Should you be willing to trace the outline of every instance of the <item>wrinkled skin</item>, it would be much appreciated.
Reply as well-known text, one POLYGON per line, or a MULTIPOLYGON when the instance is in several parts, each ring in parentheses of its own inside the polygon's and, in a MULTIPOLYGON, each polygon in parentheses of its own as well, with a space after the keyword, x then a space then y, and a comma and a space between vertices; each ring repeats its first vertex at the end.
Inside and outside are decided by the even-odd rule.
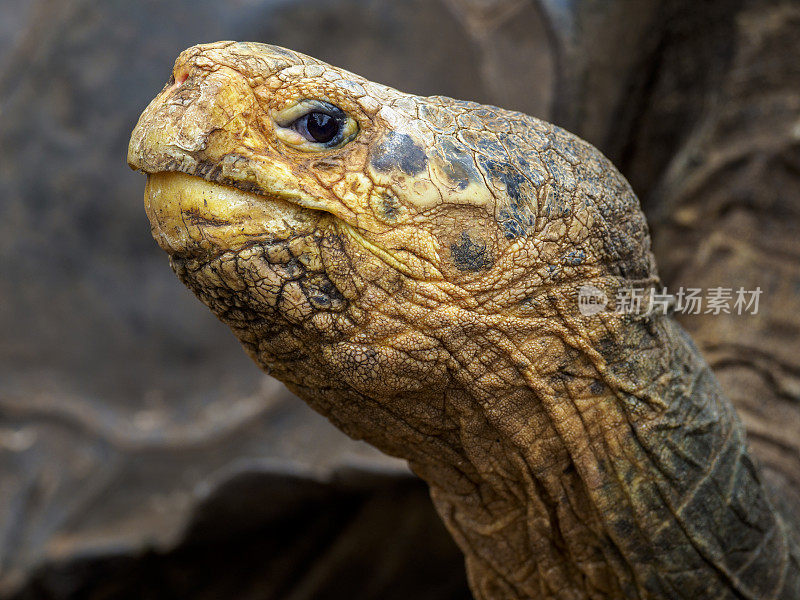
POLYGON ((145 200, 155 239, 169 254, 178 277, 233 330, 253 359, 345 432, 405 460, 429 483, 435 507, 465 554, 470 585, 476 598, 800 598, 799 554, 793 527, 777 513, 745 445, 742 425, 691 341, 669 315, 621 316, 607 311, 584 317, 578 310, 578 287, 592 284, 612 298, 621 287, 659 287, 645 221, 628 183, 596 149, 563 130, 529 116, 447 98, 410 96, 288 50, 266 45, 226 42, 192 47, 177 59, 172 79, 142 115, 130 141, 129 164, 149 174, 145 200), (335 104, 358 125, 352 140, 334 149, 306 151, 282 131, 283 115, 308 98, 335 104))

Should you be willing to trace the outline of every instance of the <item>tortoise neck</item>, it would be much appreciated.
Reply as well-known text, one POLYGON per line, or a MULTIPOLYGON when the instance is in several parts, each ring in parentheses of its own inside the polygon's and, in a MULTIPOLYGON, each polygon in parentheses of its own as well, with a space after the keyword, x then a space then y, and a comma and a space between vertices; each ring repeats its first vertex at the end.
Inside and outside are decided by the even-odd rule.
POLYGON ((446 392, 445 404, 456 417, 461 451, 457 465, 439 455, 432 460, 412 461, 412 468, 430 483, 436 508, 465 554, 471 587, 478 599, 627 597, 634 598, 764 598, 782 589, 788 593, 800 593, 797 548, 782 520, 773 509, 745 446, 742 427, 712 374, 684 332, 671 318, 628 322, 621 334, 594 341, 601 355, 565 349, 561 362, 535 366, 515 361, 526 386, 477 386, 446 392))

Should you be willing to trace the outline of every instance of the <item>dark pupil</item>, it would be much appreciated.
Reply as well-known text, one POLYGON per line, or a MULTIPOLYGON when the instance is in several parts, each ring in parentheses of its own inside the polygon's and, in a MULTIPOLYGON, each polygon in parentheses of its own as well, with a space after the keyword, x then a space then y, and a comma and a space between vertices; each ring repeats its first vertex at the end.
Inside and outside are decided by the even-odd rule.
POLYGON ((334 138, 338 131, 338 124, 337 119, 325 113, 319 112, 311 112, 308 116, 307 125, 307 129, 309 133, 317 142, 324 143, 328 142, 334 138))

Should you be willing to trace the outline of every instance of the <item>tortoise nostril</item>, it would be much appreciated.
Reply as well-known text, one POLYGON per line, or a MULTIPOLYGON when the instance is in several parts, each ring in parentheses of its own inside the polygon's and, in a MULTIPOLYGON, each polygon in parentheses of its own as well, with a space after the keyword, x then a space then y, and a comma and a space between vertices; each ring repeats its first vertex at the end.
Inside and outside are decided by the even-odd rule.
POLYGON ((170 87, 176 88, 183 84, 189 77, 189 70, 184 66, 174 69, 167 84, 170 87))
POLYGON ((167 94, 173 94, 179 91, 182 86, 189 76, 189 70, 182 68, 174 70, 166 84, 165 90, 167 94))

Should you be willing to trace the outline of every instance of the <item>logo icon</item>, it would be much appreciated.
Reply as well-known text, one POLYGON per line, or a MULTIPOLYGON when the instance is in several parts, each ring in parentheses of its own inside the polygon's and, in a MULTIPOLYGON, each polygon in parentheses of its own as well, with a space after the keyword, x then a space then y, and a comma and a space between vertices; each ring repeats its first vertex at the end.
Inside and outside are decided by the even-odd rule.
POLYGON ((607 295, 603 291, 596 287, 589 285, 584 285, 579 288, 578 297, 579 312, 584 316, 590 316, 598 313, 604 310, 608 303, 607 295))

